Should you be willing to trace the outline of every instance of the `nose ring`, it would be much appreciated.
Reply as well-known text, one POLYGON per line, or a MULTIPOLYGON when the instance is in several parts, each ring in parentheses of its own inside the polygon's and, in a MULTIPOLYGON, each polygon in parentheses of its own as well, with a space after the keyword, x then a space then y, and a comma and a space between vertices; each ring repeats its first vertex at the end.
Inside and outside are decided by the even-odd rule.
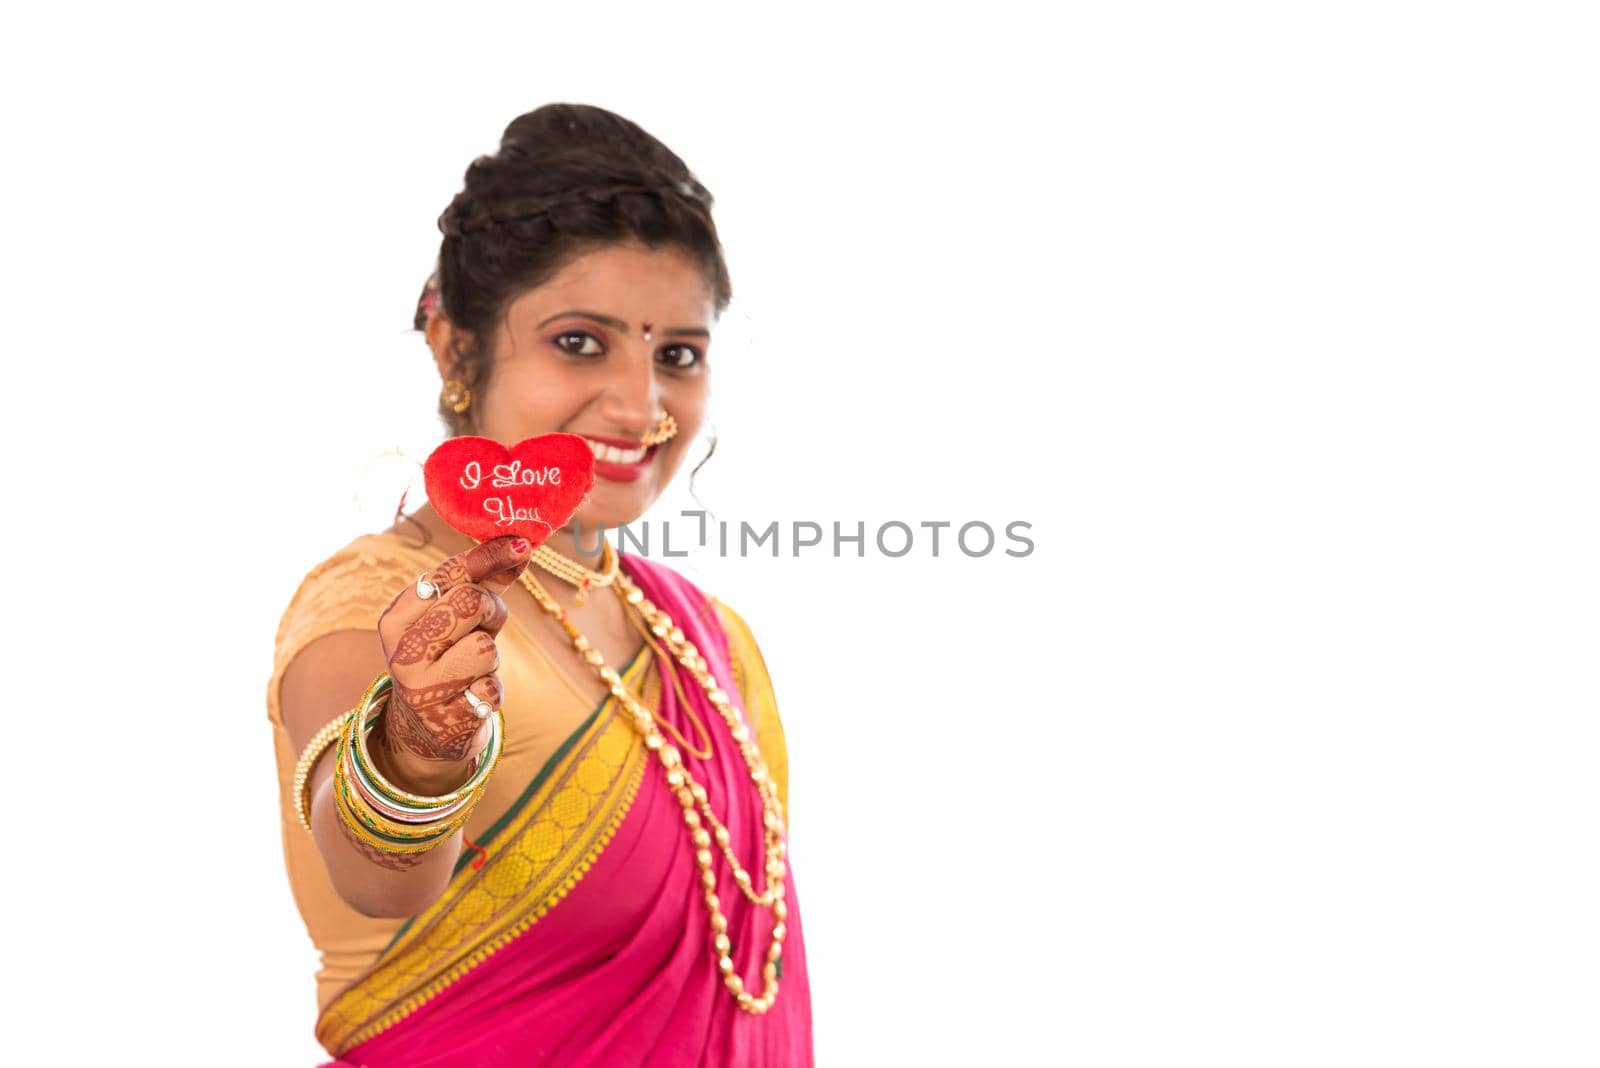
POLYGON ((641 440, 642 444, 647 447, 662 444, 677 435, 679 429, 675 419, 671 414, 664 411, 654 428, 647 432, 641 440))

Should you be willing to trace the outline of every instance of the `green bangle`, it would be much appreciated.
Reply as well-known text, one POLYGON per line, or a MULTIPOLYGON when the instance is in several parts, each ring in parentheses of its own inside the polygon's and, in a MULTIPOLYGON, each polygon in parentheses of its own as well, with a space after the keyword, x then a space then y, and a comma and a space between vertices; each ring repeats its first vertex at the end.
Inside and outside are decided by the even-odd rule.
POLYGON ((348 812, 350 817, 358 821, 366 831, 385 842, 406 846, 435 845, 447 838, 466 823, 474 806, 468 806, 443 825, 419 826, 416 833, 406 834, 377 823, 358 797, 352 793, 348 780, 337 771, 333 789, 342 813, 348 812))
POLYGON ((359 840, 372 847, 391 854, 412 855, 423 853, 432 849, 450 836, 446 835, 436 840, 419 845, 415 843, 397 843, 368 829, 346 806, 344 798, 336 791, 334 795, 335 806, 344 825, 359 840))
POLYGON ((413 794, 392 784, 377 771, 367 751, 367 735, 383 714, 393 686, 391 675, 385 673, 378 676, 363 695, 351 720, 353 728, 352 751, 355 762, 365 784, 392 803, 415 807, 423 813, 453 804, 485 784, 497 762, 503 744, 504 730, 504 714, 498 708, 490 719, 490 737, 479 757, 475 771, 464 784, 444 795, 430 796, 413 794))
POLYGON ((464 824, 453 823, 443 828, 430 828, 430 837, 419 839, 401 839, 372 826, 351 794, 349 784, 336 768, 332 791, 336 810, 347 827, 361 840, 375 847, 391 853, 413 854, 424 852, 445 841, 464 824))

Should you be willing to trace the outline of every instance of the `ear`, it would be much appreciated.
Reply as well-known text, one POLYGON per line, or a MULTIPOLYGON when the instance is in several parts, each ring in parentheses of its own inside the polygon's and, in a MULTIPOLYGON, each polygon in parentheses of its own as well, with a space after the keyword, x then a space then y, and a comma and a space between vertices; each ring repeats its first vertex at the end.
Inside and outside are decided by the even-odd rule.
POLYGON ((442 380, 453 377, 460 359, 460 352, 470 344, 470 336, 467 332, 456 330, 445 316, 436 314, 428 322, 425 335, 427 343, 434 356, 436 366, 442 380))

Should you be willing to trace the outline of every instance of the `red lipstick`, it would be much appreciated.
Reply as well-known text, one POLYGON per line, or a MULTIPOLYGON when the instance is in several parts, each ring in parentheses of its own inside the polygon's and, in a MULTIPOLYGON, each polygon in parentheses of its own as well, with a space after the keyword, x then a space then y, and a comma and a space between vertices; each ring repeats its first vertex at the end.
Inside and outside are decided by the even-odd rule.
POLYGON ((620 482, 630 482, 641 478, 653 461, 657 448, 653 446, 648 449, 644 458, 639 462, 632 464, 624 464, 595 460, 595 472, 598 477, 620 482))
MULTIPOLYGON (((642 477, 652 462, 657 451, 657 445, 646 448, 644 456, 638 462, 624 463, 595 459, 595 472, 598 477, 617 482, 632 482, 642 477)), ((642 443, 637 439, 625 439, 595 435, 581 435, 590 441, 621 450, 633 451, 642 448, 642 443)))

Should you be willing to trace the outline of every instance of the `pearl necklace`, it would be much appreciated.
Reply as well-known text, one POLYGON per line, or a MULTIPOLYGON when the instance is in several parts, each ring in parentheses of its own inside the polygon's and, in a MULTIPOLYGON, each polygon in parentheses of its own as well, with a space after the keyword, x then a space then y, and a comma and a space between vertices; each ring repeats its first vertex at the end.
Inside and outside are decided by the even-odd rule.
POLYGON ((695 849, 717 966, 726 988, 743 1010, 758 1015, 770 1010, 778 991, 777 968, 786 932, 785 876, 786 872, 783 807, 760 752, 726 694, 708 670, 707 662, 666 613, 657 608, 627 576, 616 568, 614 588, 626 611, 636 612, 655 635, 665 641, 674 658, 696 679, 729 727, 732 738, 738 743, 763 807, 765 889, 756 893, 750 873, 740 864, 731 847, 729 833, 710 808, 707 793, 684 764, 680 753, 659 729, 653 712, 636 698, 532 575, 524 570, 519 580, 546 612, 558 620, 574 646, 628 711, 633 725, 664 770, 667 782, 679 801, 683 820, 695 849), (775 921, 763 969, 764 989, 759 998, 744 989, 743 979, 734 970, 727 920, 721 910, 711 848, 713 841, 727 859, 736 885, 753 905, 771 910, 775 921))
POLYGON ((609 542, 602 542, 600 570, 591 570, 544 544, 539 545, 532 554, 531 560, 550 573, 578 588, 576 603, 582 607, 591 588, 603 588, 611 586, 619 572, 619 563, 617 555, 609 542))

